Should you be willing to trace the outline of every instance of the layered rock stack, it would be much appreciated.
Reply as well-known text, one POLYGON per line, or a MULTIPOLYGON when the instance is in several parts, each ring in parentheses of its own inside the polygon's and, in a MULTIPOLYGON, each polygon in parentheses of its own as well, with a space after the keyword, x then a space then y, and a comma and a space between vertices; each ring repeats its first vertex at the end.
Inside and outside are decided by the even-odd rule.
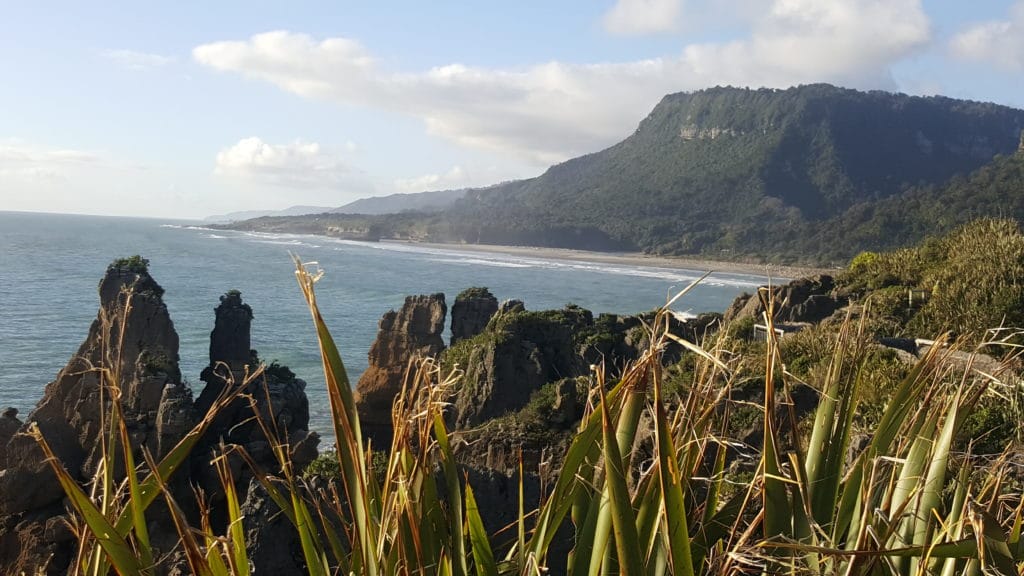
POLYGON ((490 292, 487 288, 470 288, 460 293, 456 298, 452 307, 451 320, 451 338, 450 342, 452 346, 461 340, 471 338, 482 332, 499 308, 498 300, 490 292))
MULTIPOLYGON (((832 276, 824 274, 806 278, 800 278, 784 285, 772 287, 771 296, 775 303, 776 314, 775 321, 782 323, 816 323, 828 317, 847 304, 846 299, 835 294, 835 282, 832 276)), ((759 297, 745 293, 735 299, 724 315, 724 322, 730 322, 744 318, 753 318, 759 322, 765 309, 759 297)))
MULTIPOLYGON (((193 477, 210 494, 218 494, 219 480, 208 464, 210 454, 217 451, 220 443, 242 446, 264 470, 277 471, 279 467, 259 422, 253 418, 253 408, 269 429, 278 431, 280 437, 274 440, 290 445, 294 464, 299 470, 317 456, 318 434, 308 431, 309 406, 305 391, 306 383, 285 367, 273 364, 257 375, 257 369, 261 363, 256 350, 251 349, 251 327, 253 316, 252 308, 243 302, 240 291, 231 290, 220 297, 220 303, 215 309, 215 325, 210 337, 210 363, 202 372, 200 378, 207 384, 195 402, 196 411, 204 415, 225 389, 248 382, 241 395, 219 413, 193 454, 193 477)), ((244 494, 249 478, 244 474, 237 479, 239 492, 244 494)))
POLYGON ((439 293, 431 295, 408 296, 399 311, 392 310, 386 313, 379 322, 378 336, 372 345, 368 355, 369 365, 359 380, 356 388, 355 397, 363 433, 373 441, 374 446, 382 448, 390 445, 392 430, 391 409, 394 398, 401 391, 409 361, 417 357, 437 357, 445 348, 443 336, 447 311, 444 294, 439 293))
MULTIPOLYGON (((117 261, 109 267, 99 286, 100 308, 85 340, 69 363, 45 389, 42 399, 23 423, 11 408, 0 414, 0 574, 66 574, 76 545, 69 527, 62 490, 36 441, 29 433, 29 426, 36 426, 70 474, 83 484, 93 476, 99 464, 102 414, 110 414, 111 382, 120 387, 124 419, 139 463, 143 448, 160 458, 195 426, 226 382, 211 376, 199 402, 193 402, 191 390, 183 383, 179 366, 178 337, 162 298, 163 288, 149 275, 146 260, 136 257, 117 261)), ((307 432, 308 407, 303 383, 283 367, 275 367, 266 378, 259 410, 278 423, 292 445, 297 467, 316 456, 316 434, 307 432)), ((249 325, 253 314, 237 293, 229 293, 221 302, 211 343, 211 366, 218 360, 226 361, 232 374, 250 362, 249 325)), ((219 431, 238 429, 220 440, 236 441, 258 455, 267 443, 244 424, 253 414, 247 403, 219 422, 219 431)), ((187 504, 193 496, 188 483, 204 484, 202 469, 208 465, 209 454, 193 453, 193 466, 183 466, 170 480, 179 503, 187 504)), ((171 521, 161 521, 163 506, 152 506, 149 511, 151 541, 158 550, 170 551, 179 539, 171 521)), ((249 485, 239 483, 243 496, 249 485)))
MULTIPOLYGON (((179 428, 191 429, 192 419, 187 406, 182 410, 160 402, 184 399, 191 405, 191 396, 181 379, 178 363, 178 337, 162 298, 163 290, 147 272, 144 261, 123 260, 111 265, 99 285, 100 309, 85 341, 57 379, 46 386, 42 400, 0 451, 7 466, 0 474, 0 572, 14 574, 24 572, 62 573, 70 558, 71 532, 60 528, 64 520, 63 492, 35 440, 28 433, 28 426, 35 424, 72 477, 85 482, 95 473, 100 457, 101 412, 109 412, 110 381, 119 381, 125 420, 140 462, 142 446, 157 454, 180 439, 179 428)), ((4 418, 8 428, 16 421, 13 414, 4 418)))

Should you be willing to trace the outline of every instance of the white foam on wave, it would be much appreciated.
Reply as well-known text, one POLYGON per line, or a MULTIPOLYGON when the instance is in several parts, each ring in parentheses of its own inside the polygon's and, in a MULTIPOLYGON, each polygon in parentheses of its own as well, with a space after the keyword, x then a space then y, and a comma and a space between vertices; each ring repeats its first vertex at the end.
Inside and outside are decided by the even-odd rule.
POLYGON ((228 236, 219 235, 211 233, 209 234, 204 235, 204 237, 212 239, 226 239, 227 237, 228 236))
POLYGON ((510 268, 530 268, 535 267, 529 264, 507 261, 470 258, 430 258, 429 261, 434 262, 445 263, 459 265, 477 265, 510 268))
MULTIPOLYGON (((692 270, 658 267, 610 264, 584 261, 534 258, 526 258, 510 255, 504 258, 484 257, 475 254, 455 253, 456 258, 434 258, 433 261, 456 264, 471 264, 515 268, 538 268, 556 270, 571 270, 601 274, 659 279, 675 283, 691 283, 703 276, 703 272, 692 270)), ((765 283, 764 278, 750 275, 726 274, 713 274, 702 281, 703 286, 755 288, 765 283)))
POLYGON ((293 246, 306 245, 306 244, 298 240, 291 240, 281 239, 277 240, 273 239, 258 239, 253 241, 260 244, 283 245, 289 245, 293 246))
MULTIPOLYGON (((537 268, 555 270, 571 270, 591 272, 602 274, 660 279, 675 283, 691 283, 702 276, 704 271, 641 265, 617 264, 578 260, 551 258, 496 252, 483 253, 474 251, 422 246, 412 243, 388 242, 372 242, 334 238, 328 238, 329 243, 341 246, 334 249, 343 251, 345 246, 411 254, 421 254, 434 262, 457 265, 476 265, 507 268, 537 268)), ((765 276, 731 273, 715 273, 702 281, 702 285, 716 287, 755 288, 766 283, 765 276)), ((284 243, 286 239, 294 245, 299 238, 308 239, 308 235, 278 233, 246 232, 251 236, 257 237, 268 243, 284 243)))

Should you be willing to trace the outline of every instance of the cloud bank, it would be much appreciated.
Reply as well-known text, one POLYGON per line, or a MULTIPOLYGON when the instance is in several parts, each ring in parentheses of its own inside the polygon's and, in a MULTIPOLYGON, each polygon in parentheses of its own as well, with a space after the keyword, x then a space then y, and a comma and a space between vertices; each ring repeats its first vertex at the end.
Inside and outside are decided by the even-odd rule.
POLYGON ((963 60, 987 62, 1012 71, 1024 71, 1024 0, 1020 0, 1011 7, 1007 19, 977 23, 966 28, 954 36, 950 43, 950 48, 953 55, 963 60))
POLYGON ((328 188, 349 187, 362 177, 349 166, 339 154, 324 150, 318 143, 299 140, 284 144, 270 144, 257 137, 247 137, 220 151, 216 157, 215 175, 245 179, 288 188, 328 188))
POLYGON ((919 0, 773 0, 753 23, 749 37, 738 41, 684 45, 678 54, 644 60, 616 63, 570 64, 556 61, 515 68, 473 67, 455 63, 413 72, 387 70, 360 41, 348 38, 315 39, 299 32, 277 31, 258 34, 244 40, 214 42, 193 48, 194 60, 210 68, 268 82, 296 95, 395 112, 421 118, 428 132, 466 147, 510 154, 540 166, 602 148, 626 136, 664 94, 722 84, 777 87, 814 82, 831 82, 856 88, 895 88, 889 66, 930 42, 930 23, 919 0))
POLYGON ((605 29, 612 34, 621 35, 637 35, 668 32, 674 31, 678 28, 682 7, 682 0, 618 0, 614 6, 605 14, 603 21, 605 29))

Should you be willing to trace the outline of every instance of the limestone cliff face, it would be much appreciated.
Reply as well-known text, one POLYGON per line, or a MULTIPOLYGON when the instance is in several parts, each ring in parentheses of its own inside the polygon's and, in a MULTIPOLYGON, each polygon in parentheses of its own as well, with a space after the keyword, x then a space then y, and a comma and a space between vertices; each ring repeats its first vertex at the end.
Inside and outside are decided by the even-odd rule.
POLYGON ((379 447, 389 446, 391 436, 391 408, 394 398, 401 390, 407 365, 413 357, 437 357, 445 348, 443 336, 447 311, 444 294, 439 293, 432 295, 408 296, 399 311, 389 311, 380 319, 377 337, 368 354, 369 366, 360 378, 355 391, 355 397, 363 432, 379 447))
POLYGON ((455 345, 458 341, 470 338, 482 332, 499 308, 498 300, 493 296, 487 288, 471 288, 460 293, 456 298, 452 307, 451 320, 451 345, 455 345))

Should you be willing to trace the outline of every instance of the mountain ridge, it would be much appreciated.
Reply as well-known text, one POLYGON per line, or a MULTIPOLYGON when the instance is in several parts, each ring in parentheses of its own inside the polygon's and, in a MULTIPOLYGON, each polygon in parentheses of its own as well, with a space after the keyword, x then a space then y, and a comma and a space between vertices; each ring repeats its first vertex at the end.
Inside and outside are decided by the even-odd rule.
MULTIPOLYGON (((597 250, 635 250, 653 254, 797 263, 820 263, 848 258, 864 247, 891 248, 886 239, 854 226, 879 209, 891 220, 914 220, 901 212, 899 199, 941 197, 957 176, 964 178, 992 162, 1018 151, 1024 129, 1024 111, 996 104, 880 92, 863 92, 821 84, 784 89, 712 88, 666 95, 629 136, 610 147, 553 165, 538 177, 469 190, 449 208, 439 213, 346 218, 342 230, 366 232, 366 239, 391 238, 428 241, 540 246, 597 250), (857 242, 836 242, 829 230, 847 230, 857 242)), ((1015 187, 1005 187, 995 196, 982 194, 984 206, 961 198, 974 212, 991 213, 1015 187)), ((941 233, 937 223, 917 223, 923 233, 941 233)), ((920 240, 920 233, 896 235, 907 242, 920 240)))

